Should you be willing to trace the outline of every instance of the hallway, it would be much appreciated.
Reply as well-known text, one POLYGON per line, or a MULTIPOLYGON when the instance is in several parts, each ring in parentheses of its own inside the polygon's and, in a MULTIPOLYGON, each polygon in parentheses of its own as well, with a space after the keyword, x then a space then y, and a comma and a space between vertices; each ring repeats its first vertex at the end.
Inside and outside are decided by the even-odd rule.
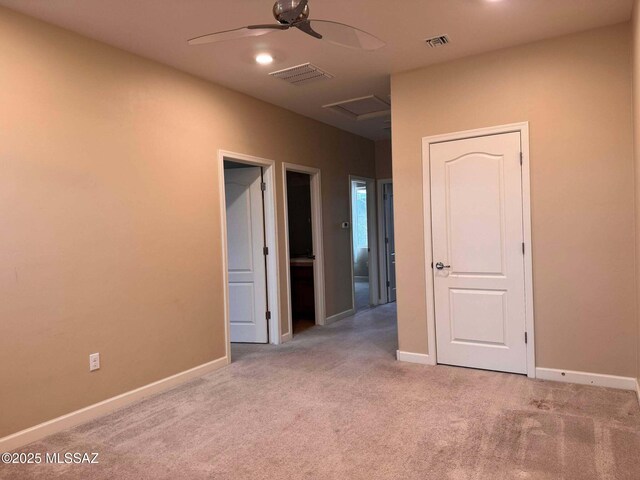
POLYGON ((22 449, 31 452, 100 452, 99 465, 4 465, 0 467, 1 479, 248 479, 490 479, 633 479, 640 469, 640 413, 634 392, 531 380, 523 376, 443 366, 433 367, 397 362, 394 355, 397 347, 395 303, 366 311, 326 327, 311 328, 283 346, 233 345, 233 363, 228 367, 84 425, 53 436, 22 449))

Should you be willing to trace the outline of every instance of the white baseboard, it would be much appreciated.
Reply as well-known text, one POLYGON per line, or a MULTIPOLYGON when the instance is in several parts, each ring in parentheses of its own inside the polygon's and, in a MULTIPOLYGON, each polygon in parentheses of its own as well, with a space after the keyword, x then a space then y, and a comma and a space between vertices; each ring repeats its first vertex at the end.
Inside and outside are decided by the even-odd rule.
POLYGON ((405 352, 398 350, 397 353, 397 360, 400 361, 428 365, 436 365, 435 359, 431 356, 427 354, 413 353, 409 352, 405 352))
POLYGON ((289 333, 282 334, 280 340, 281 344, 285 343, 292 340, 292 334, 291 332, 287 332, 289 333))
POLYGON ((640 379, 636 379, 636 393, 639 404, 640 404, 640 379))
POLYGON ((324 324, 326 326, 348 317, 352 316, 356 313, 354 309, 350 309, 332 316, 326 317, 324 324))
POLYGON ((630 377, 625 377, 602 374, 564 370, 545 368, 536 368, 536 377, 537 379, 589 385, 629 390, 633 391, 637 389, 637 379, 630 377))
POLYGON ((227 356, 221 358, 179 373, 130 391, 124 393, 56 418, 7 436, 0 439, 0 452, 8 452, 63 430, 68 429, 96 418, 105 415, 145 397, 164 391, 195 378, 214 371, 229 364, 227 356))

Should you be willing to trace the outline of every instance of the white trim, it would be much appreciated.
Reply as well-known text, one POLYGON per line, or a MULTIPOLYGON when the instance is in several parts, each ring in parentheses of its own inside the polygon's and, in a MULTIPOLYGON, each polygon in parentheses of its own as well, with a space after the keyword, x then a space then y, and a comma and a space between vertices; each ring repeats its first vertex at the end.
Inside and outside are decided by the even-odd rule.
POLYGON ((530 180, 530 159, 529 128, 528 121, 519 125, 521 136, 521 146, 523 155, 522 176, 523 216, 523 236, 525 243, 525 257, 524 261, 525 277, 525 322, 528 339, 527 350, 527 376, 535 379, 535 331, 533 297, 534 299, 533 284, 533 265, 532 252, 533 248, 532 237, 531 199, 530 180))
POLYGON ((637 388, 637 380, 632 377, 625 377, 610 375, 594 373, 555 369, 545 368, 536 368, 536 375, 537 379, 555 381, 566 383, 572 383, 584 385, 590 385, 635 391, 637 388))
MULTIPOLYGON (((313 252, 315 256, 314 267, 314 286, 315 320, 316 325, 326 325, 324 265, 323 232, 322 205, 321 169, 283 162, 282 168, 284 215, 285 232, 284 230, 286 258, 288 263, 290 259, 288 225, 287 183, 286 172, 291 171, 311 175, 311 203, 313 252)), ((286 288, 288 307, 288 335, 286 342, 293 337, 292 326, 292 315, 290 271, 286 275, 286 288)))
POLYGON ((367 220, 369 272, 369 306, 372 307, 378 305, 379 301, 377 292, 379 291, 378 282, 379 282, 378 253, 378 243, 376 206, 375 179, 353 175, 349 175, 349 217, 350 227, 349 231, 350 241, 351 274, 352 286, 352 309, 357 312, 355 301, 355 285, 353 235, 353 213, 352 182, 358 181, 366 184, 367 196, 367 220))
POLYGON ((162 392, 193 379, 220 369, 230 363, 227 356, 201 365, 102 401, 10 435, 0 438, 0 452, 8 452, 53 434, 86 422, 107 414, 148 396, 162 392))
POLYGON ((523 155, 522 176, 523 216, 523 235, 526 247, 524 260, 525 270, 525 327, 528 335, 527 352, 527 376, 534 379, 536 375, 535 360, 535 337, 533 299, 532 250, 532 238, 530 192, 529 122, 521 122, 512 124, 425 137, 422 140, 424 242, 427 316, 428 352, 437 359, 437 353, 435 335, 435 313, 433 279, 431 268, 427 267, 432 263, 431 199, 430 194, 430 145, 443 142, 492 135, 519 132, 521 136, 521 146, 523 155))
POLYGON ((637 378, 636 380, 636 393, 639 404, 640 404, 640 382, 637 378))
POLYGON ((388 280, 386 264, 387 260, 386 256, 385 229, 384 193, 384 185, 394 183, 390 177, 389 179, 378 179, 376 187, 377 193, 377 214, 378 236, 378 254, 379 278, 378 282, 379 300, 380 305, 388 303, 388 294, 386 285, 388 280))
POLYGON ((407 352, 397 350, 396 355, 398 361, 420 364, 427 365, 436 365, 436 362, 433 356, 426 354, 407 352))
POLYGON ((292 332, 290 331, 281 335, 281 343, 285 343, 292 340, 292 332))
POLYGON ((227 356, 231 361, 229 314, 228 267, 227 261, 228 257, 226 221, 226 203, 224 181, 224 159, 247 164, 263 167, 263 180, 266 185, 266 191, 264 197, 265 223, 265 232, 266 242, 269 252, 267 259, 267 289, 271 319, 269 323, 269 343, 277 345, 281 342, 280 327, 280 291, 278 249, 276 199, 276 191, 275 172, 276 164, 273 160, 222 150, 218 150, 221 229, 221 240, 223 248, 223 270, 224 280, 223 284, 224 296, 225 332, 227 351, 227 356))
POLYGON ((352 316, 356 313, 354 309, 353 308, 348 310, 347 310, 337 314, 331 316, 326 318, 325 323, 325 325, 329 325, 345 318, 351 317, 352 316))

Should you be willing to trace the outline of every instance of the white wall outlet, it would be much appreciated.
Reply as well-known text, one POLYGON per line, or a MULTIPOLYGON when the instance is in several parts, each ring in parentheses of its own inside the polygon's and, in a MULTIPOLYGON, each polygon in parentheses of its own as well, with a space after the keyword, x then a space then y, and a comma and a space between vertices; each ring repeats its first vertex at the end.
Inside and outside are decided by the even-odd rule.
POLYGON ((94 353, 89 355, 89 363, 90 371, 94 371, 99 369, 100 367, 100 354, 98 353, 94 353))

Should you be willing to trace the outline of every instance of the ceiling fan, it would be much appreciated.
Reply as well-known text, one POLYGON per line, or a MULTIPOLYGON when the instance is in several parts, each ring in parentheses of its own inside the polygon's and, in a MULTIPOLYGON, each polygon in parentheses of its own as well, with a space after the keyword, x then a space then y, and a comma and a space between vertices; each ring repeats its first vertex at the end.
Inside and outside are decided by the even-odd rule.
POLYGON ((261 36, 277 31, 282 31, 295 28, 317 39, 321 39, 337 45, 364 50, 376 50, 383 47, 386 43, 374 36, 360 29, 340 23, 326 20, 309 20, 310 9, 308 4, 309 0, 277 0, 273 7, 273 14, 278 24, 252 25, 231 30, 217 32, 196 37, 187 41, 191 45, 205 44, 247 37, 261 36))

